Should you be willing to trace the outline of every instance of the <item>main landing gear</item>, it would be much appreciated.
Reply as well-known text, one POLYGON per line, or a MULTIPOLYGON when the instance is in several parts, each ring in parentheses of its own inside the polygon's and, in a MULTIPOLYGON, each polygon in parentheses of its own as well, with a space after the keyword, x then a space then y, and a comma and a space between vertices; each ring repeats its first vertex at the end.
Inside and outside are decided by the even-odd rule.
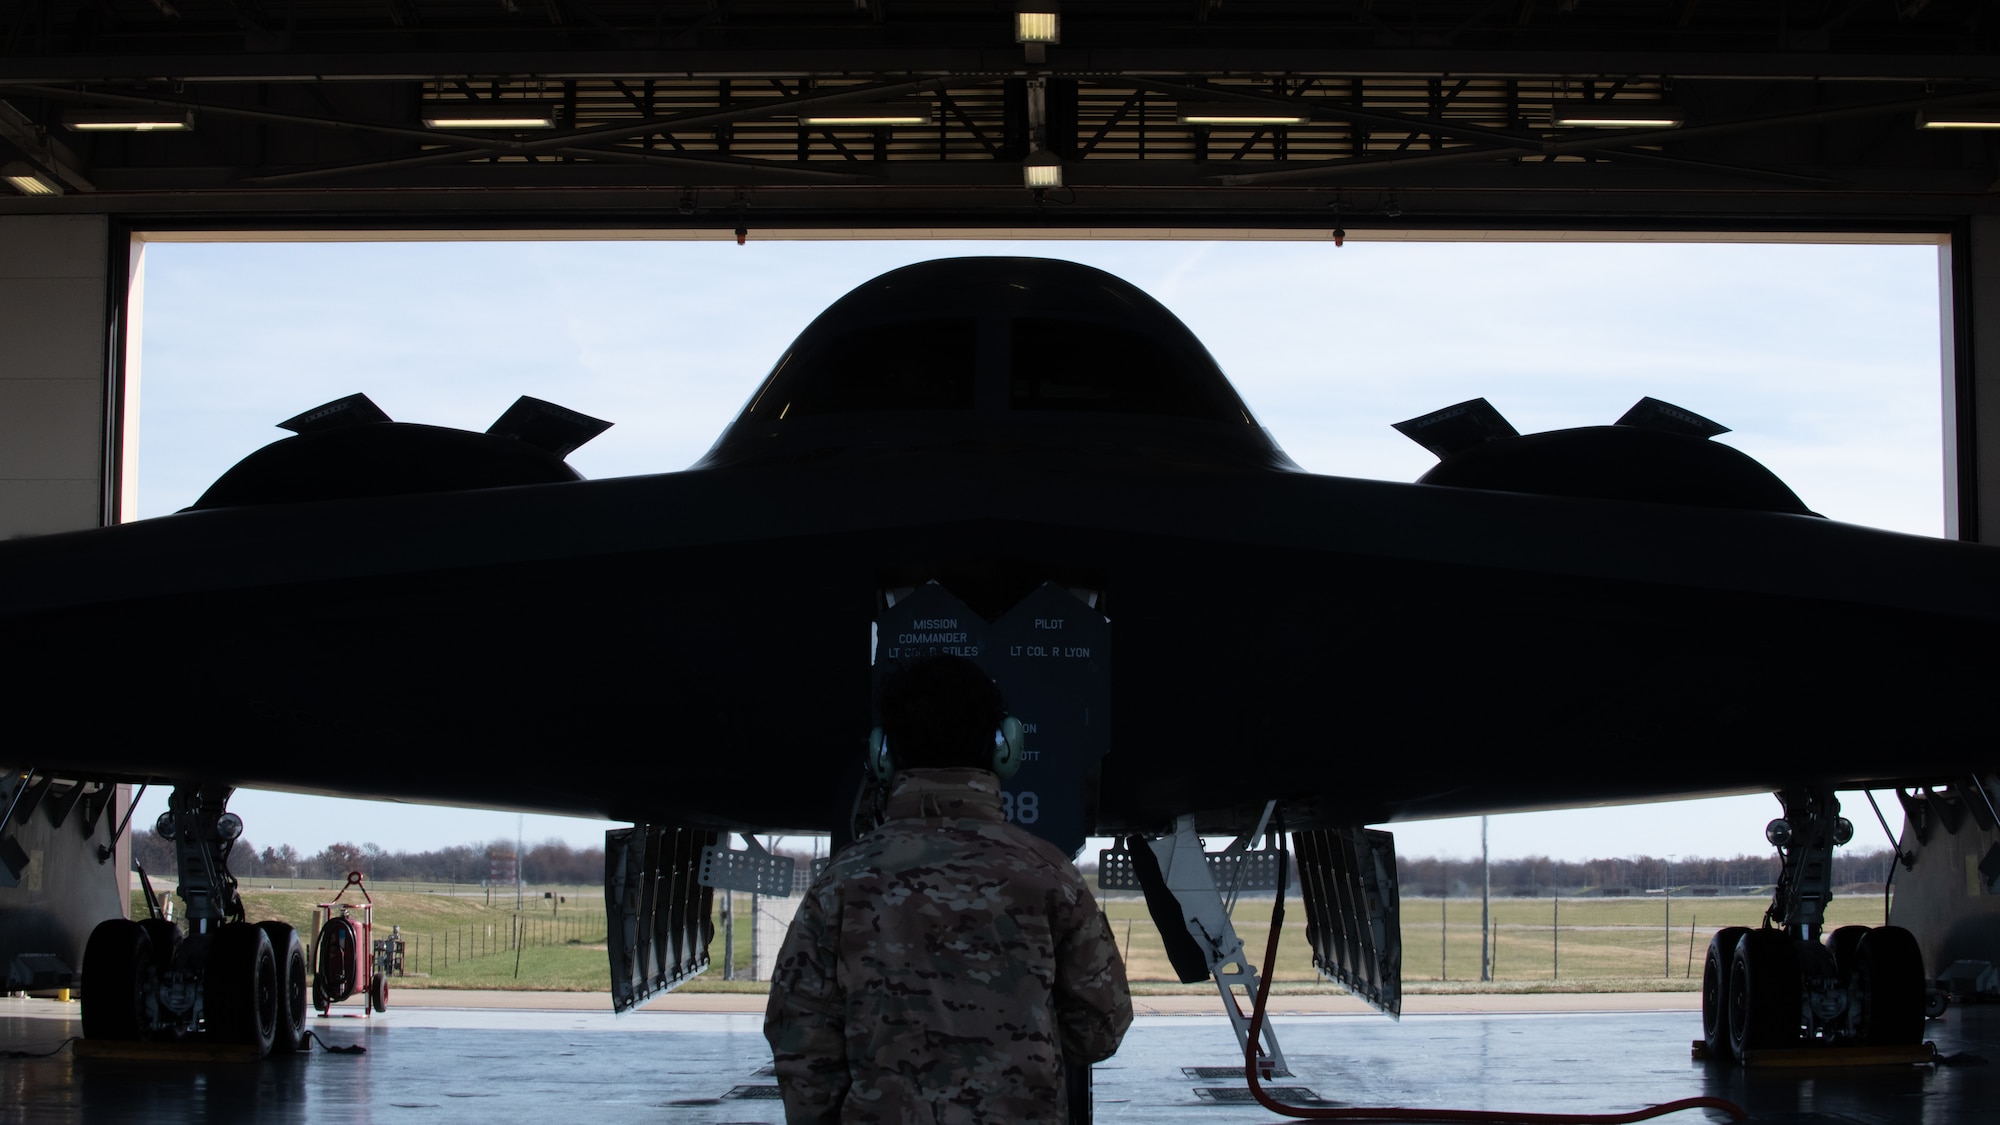
POLYGON ((1832 789, 1794 786, 1778 793, 1785 814, 1767 826, 1766 837, 1780 852, 1783 869, 1762 928, 1729 927, 1714 934, 1705 957, 1702 997, 1704 1040, 1709 1058, 1744 1060, 1757 1051, 1817 1046, 1918 1047, 1923 1039, 1927 987, 1921 953, 1912 934, 1897 926, 1844 926, 1822 935, 1826 906, 1831 898, 1832 851, 1852 839, 1853 825, 1839 814, 1840 807, 1832 789))
POLYGON ((249 923, 226 861, 243 825, 225 806, 233 789, 219 786, 177 786, 155 830, 173 843, 188 932, 162 917, 149 882, 145 888, 151 916, 140 920, 112 919, 99 924, 87 942, 82 972, 82 1020, 85 1039, 168 1040, 199 1035, 216 1042, 246 1046, 257 1056, 300 1050, 305 1040, 307 977, 303 946, 294 928, 280 921, 249 923))

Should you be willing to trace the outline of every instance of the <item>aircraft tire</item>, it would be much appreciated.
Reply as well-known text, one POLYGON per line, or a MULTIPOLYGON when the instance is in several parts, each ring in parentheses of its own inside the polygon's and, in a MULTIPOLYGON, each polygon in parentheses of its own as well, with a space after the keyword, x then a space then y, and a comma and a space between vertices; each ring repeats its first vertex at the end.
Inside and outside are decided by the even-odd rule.
POLYGON ((81 973, 81 1010, 83 1038, 107 1040, 142 1040, 150 1034, 150 994, 157 981, 151 938, 139 923, 121 917, 100 922, 87 941, 81 973))
POLYGON ((1893 926, 1871 928, 1857 946, 1853 991, 1862 1007, 1857 1023, 1861 1041, 1870 1046, 1913 1046, 1922 1043, 1925 1019, 1926 987, 1921 951, 1909 930, 1893 926))
POLYGON ((152 945, 153 962, 159 971, 164 972, 171 967, 175 954, 182 940, 182 933, 174 923, 158 918, 144 918, 137 921, 137 925, 147 933, 152 945))
POLYGON ((1791 939, 1781 931, 1764 929, 1747 931, 1740 940, 1732 960, 1728 1006, 1731 1052, 1739 1061, 1755 1050, 1792 1048, 1799 1044, 1802 985, 1799 960, 1791 939))
POLYGON ((251 1045, 262 1058, 270 1053, 280 1019, 279 965, 266 932, 245 922, 230 922, 220 929, 210 944, 204 974, 204 1005, 207 1028, 218 1041, 251 1045))
POLYGON ((1702 990, 1702 1012, 1705 1046, 1709 1058, 1721 1061, 1729 1061, 1735 1058, 1730 1042, 1728 1007, 1731 965, 1735 950, 1743 935, 1749 932, 1746 927, 1725 927, 1713 936, 1705 954, 1702 990))
POLYGON ((1827 935, 1826 944, 1834 956, 1838 972, 1843 982, 1851 980, 1855 967, 1855 954, 1860 941, 1870 931, 1868 926, 1853 925, 1836 928, 1827 935))
POLYGON ((1927 1019, 1937 1019, 1942 1017, 1948 1009, 1950 1004, 1950 997, 1946 992, 1940 989, 1931 988, 1926 990, 1924 1010, 1927 1019))
POLYGON ((270 941, 279 971, 279 1008, 272 1050, 275 1054, 297 1052, 305 1044, 308 991, 308 982, 303 944, 292 925, 277 921, 257 922, 270 941))

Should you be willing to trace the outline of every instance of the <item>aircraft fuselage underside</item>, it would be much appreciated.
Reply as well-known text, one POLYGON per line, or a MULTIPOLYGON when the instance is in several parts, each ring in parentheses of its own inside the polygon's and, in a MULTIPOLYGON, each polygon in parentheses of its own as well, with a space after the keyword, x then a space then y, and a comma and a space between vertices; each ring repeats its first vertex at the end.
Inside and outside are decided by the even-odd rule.
POLYGON ((383 504, 197 513, 150 522, 165 546, 180 521, 210 521, 225 562, 196 570, 139 549, 146 565, 70 575, 98 604, 66 607, 61 586, 38 591, 51 610, 7 620, 10 649, 35 655, 17 688, 38 705, 22 718, 43 766, 65 776, 183 779, 736 828, 828 829, 847 813, 826 799, 856 765, 867 722, 870 626, 881 590, 934 580, 993 618, 1045 581, 1100 591, 1120 649, 1094 831, 1158 831, 1189 810, 1211 815, 1281 797, 1297 823, 1337 824, 1818 784, 1845 786, 1955 775, 1954 753, 1977 738, 1961 700, 1991 679, 1991 660, 1959 644, 1987 610, 1941 591, 1899 589, 1870 547, 1936 549, 1948 575, 1987 558, 1817 520, 1629 505, 1589 504, 1597 538, 1555 557, 1554 536, 1574 537, 1575 500, 1422 489, 1332 478, 1210 479, 1184 489, 1135 478, 1085 497, 1056 475, 993 486, 974 460, 879 498, 867 526, 811 513, 852 507, 867 481, 832 470, 781 491, 749 471, 687 489, 688 474, 490 492, 383 504), (347 756, 359 745, 387 766, 359 792, 347 756), (106 663, 129 671, 114 688, 74 670, 106 663), (689 542, 719 520, 735 524, 736 543, 689 542), (598 506, 632 513, 608 532, 585 521, 598 506), (1770 555, 1790 567, 1786 589, 1772 589, 1770 555), (1928 714, 1925 739, 1908 739, 1912 709, 1928 714), (1253 501, 1275 488, 1296 493, 1285 507, 1253 501), (966 518, 922 527, 908 521, 954 511, 966 518), (763 521, 792 532, 756 538, 763 521), (292 561, 267 562, 275 539, 292 561), (1246 768, 1209 769, 1220 754, 1246 768))

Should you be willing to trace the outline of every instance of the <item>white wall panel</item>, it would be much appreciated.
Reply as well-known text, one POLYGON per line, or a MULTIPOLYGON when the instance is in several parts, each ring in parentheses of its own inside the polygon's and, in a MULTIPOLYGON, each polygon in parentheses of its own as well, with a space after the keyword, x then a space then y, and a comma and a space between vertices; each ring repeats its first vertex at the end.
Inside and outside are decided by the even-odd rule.
MULTIPOLYGON (((99 473, 101 435, 102 389, 98 382, 79 379, 25 378, 0 378, 0 425, 6 425, 5 441, 0 441, 0 480, 96 480, 99 473), (17 419, 30 423, 16 427, 5 423, 17 419)), ((10 351, 20 345, 10 340, 4 346, 10 351)))
POLYGON ((95 527, 103 520, 107 374, 109 222, 104 216, 0 216, 0 538, 95 527))
POLYGON ((8 216, 0 219, 0 278, 42 279, 56 277, 103 278, 109 221, 101 215, 39 215, 35 216, 8 216))
MULTIPOLYGON (((102 483, 97 477, 86 479, 0 479, 0 538, 47 534, 97 526, 102 507, 102 483)), ((0 430, 6 429, 5 423, 0 421, 0 430)))

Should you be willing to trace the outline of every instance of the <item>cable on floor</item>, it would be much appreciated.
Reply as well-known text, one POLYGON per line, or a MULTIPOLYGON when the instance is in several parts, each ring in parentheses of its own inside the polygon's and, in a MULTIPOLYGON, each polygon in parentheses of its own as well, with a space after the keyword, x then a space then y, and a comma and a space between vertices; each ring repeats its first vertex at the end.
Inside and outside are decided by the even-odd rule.
MULTIPOLYGON (((1246 1077, 1251 1093, 1264 1108, 1284 1116, 1320 1120, 1474 1123, 1481 1125, 1623 1125, 1692 1109, 1715 1109, 1729 1114, 1734 1121, 1746 1120, 1749 1114, 1741 1106, 1724 1099, 1704 1096, 1680 1099, 1624 1113, 1598 1114, 1573 1114, 1393 1107, 1301 1107, 1280 1103, 1261 1087, 1259 1072, 1259 1042, 1282 927, 1290 857, 1281 849, 1277 866, 1277 894, 1271 918, 1262 975, 1258 983, 1246 1043, 1246 1077)), ((1282 839, 1282 823, 1274 826, 1273 835, 1282 839)))
POLYGON ((367 1048, 358 1044, 353 1044, 345 1046, 335 1046, 328 1043, 317 1033, 309 1029, 304 1033, 307 1040, 317 1044, 325 1051, 329 1053, 352 1055, 358 1055, 367 1053, 367 1048))
POLYGON ((30 1059, 50 1057, 58 1053, 78 1041, 80 1037, 73 1036, 64 1040, 51 1050, 40 1052, 17 1050, 0 1051, 0 1058, 11 1059, 30 1059))

